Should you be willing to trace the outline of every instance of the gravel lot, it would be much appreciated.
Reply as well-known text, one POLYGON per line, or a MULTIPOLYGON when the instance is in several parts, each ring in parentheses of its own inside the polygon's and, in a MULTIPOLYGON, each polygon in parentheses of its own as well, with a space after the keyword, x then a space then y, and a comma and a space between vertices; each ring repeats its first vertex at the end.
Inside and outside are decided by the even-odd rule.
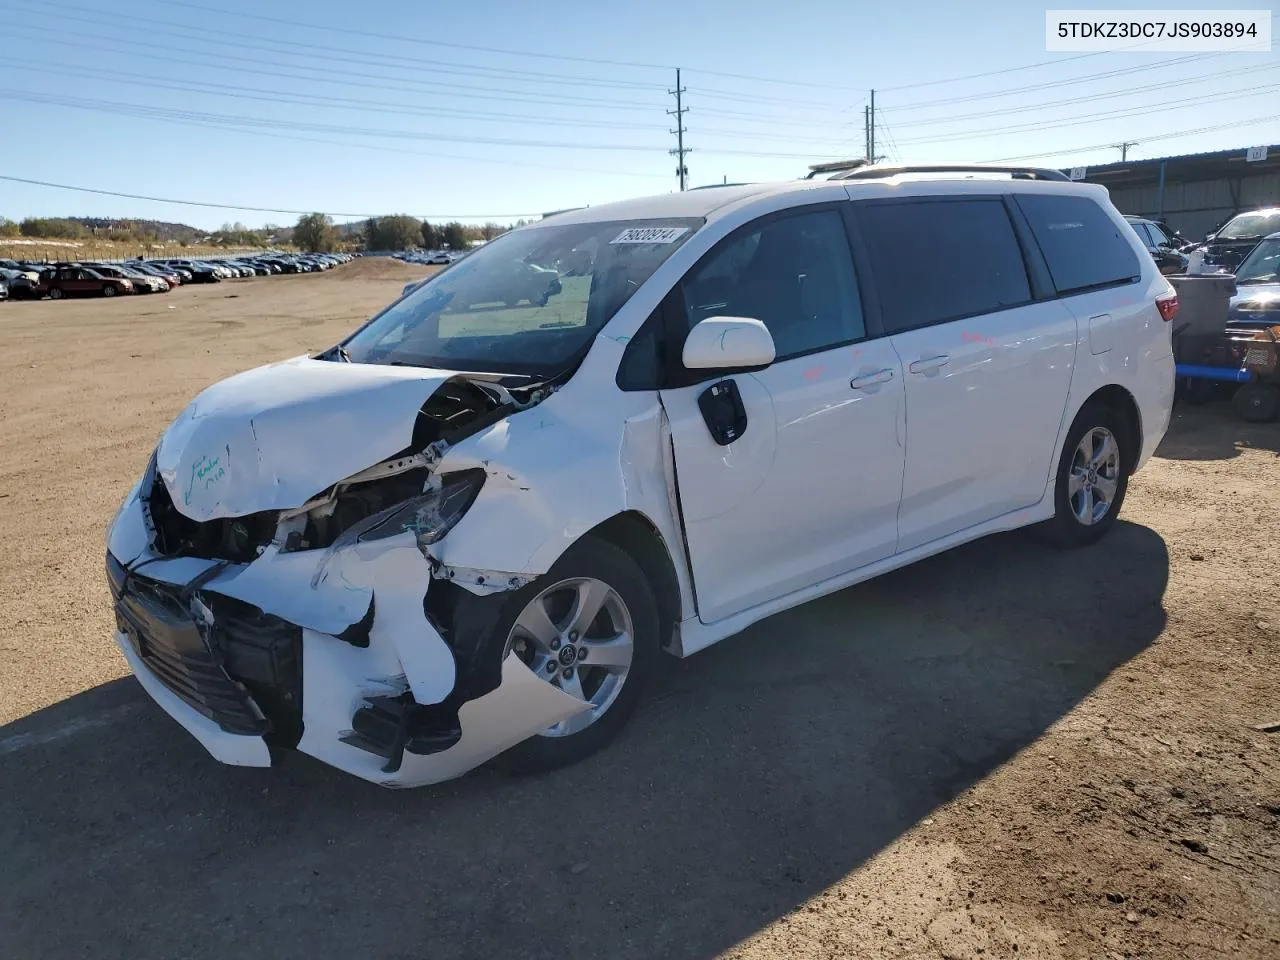
POLYGON ((244 367, 328 346, 423 269, 371 260, 315 276, 262 278, 115 301, 0 304, 0 902, 0 957, 207 958, 637 957, 1268 958, 1280 956, 1280 737, 1253 728, 1280 719, 1280 426, 1235 422, 1224 405, 1181 409, 1157 459, 1136 478, 1114 535, 1090 551, 1056 553, 1029 531, 994 537, 772 618, 686 662, 672 661, 621 741, 591 761, 547 777, 518 780, 485 770, 440 788, 388 793, 298 756, 267 772, 221 767, 143 695, 115 650, 102 565, 106 525, 164 426, 202 386, 244 367))

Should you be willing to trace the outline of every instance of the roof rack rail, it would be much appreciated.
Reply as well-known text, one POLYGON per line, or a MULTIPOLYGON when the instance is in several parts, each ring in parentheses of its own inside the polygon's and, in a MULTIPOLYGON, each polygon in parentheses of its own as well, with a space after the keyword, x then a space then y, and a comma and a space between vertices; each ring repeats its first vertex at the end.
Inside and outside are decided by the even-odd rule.
POLYGON ((1069 182, 1069 177, 1055 169, 1038 167, 967 163, 945 163, 941 164, 910 164, 866 166, 834 174, 830 179, 875 179, 914 173, 1005 173, 1016 179, 1027 179, 1069 182))
POLYGON ((802 179, 812 179, 821 174, 828 173, 836 173, 868 166, 871 162, 864 158, 846 160, 818 163, 809 166, 809 173, 802 179))

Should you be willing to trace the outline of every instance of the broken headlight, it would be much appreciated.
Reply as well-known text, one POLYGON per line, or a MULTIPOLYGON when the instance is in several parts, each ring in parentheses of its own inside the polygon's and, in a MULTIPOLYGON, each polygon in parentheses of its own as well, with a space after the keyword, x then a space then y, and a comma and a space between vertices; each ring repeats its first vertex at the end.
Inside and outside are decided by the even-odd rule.
POLYGON ((412 531, 420 546, 431 544, 443 538, 462 517, 473 503, 485 480, 485 470, 476 468, 456 471, 437 476, 438 484, 420 494, 386 509, 349 528, 334 543, 335 547, 347 543, 376 541, 412 531))

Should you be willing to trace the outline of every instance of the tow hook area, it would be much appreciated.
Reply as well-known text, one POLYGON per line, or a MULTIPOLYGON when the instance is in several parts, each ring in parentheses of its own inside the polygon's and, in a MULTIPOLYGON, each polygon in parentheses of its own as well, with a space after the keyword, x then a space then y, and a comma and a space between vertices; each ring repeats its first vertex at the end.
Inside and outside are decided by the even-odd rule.
POLYGON ((396 697, 372 697, 365 700, 366 706, 358 710, 352 718, 352 732, 340 738, 343 742, 388 759, 382 769, 384 773, 395 773, 401 768, 405 751, 419 755, 428 755, 441 752, 457 744, 461 738, 461 727, 456 706, 447 701, 440 704, 426 705, 418 704, 409 692, 396 697))

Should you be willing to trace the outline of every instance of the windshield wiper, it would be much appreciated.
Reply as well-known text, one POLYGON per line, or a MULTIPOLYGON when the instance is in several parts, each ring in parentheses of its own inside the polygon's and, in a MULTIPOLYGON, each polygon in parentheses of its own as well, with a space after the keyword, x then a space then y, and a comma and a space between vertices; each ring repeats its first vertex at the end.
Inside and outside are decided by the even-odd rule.
POLYGON ((335 349, 340 358, 347 363, 351 363, 353 362, 348 352, 344 346, 338 345, 335 349))

